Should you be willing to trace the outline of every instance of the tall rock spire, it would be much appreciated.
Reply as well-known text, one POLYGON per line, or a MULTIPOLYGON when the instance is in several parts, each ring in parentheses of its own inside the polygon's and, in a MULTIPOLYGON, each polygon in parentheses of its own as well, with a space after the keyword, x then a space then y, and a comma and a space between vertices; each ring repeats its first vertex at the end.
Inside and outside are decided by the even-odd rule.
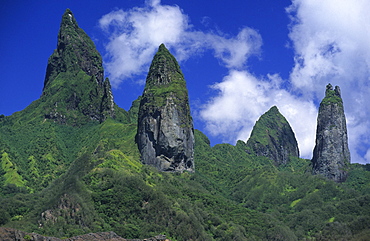
POLYGON ((263 114, 256 123, 253 129, 250 137, 247 142, 248 152, 254 153, 259 156, 266 156, 274 161, 275 165, 288 164, 290 157, 299 157, 299 152, 298 145, 296 140, 295 135, 291 127, 285 117, 281 114, 276 106, 272 106, 270 110, 263 114))
POLYGON ((114 107, 113 97, 111 93, 111 87, 108 79, 104 80, 104 72, 102 64, 102 59, 93 42, 83 30, 78 25, 71 11, 68 8, 63 15, 58 36, 57 47, 49 58, 44 83, 42 98, 49 103, 45 108, 45 118, 53 120, 60 123, 73 124, 83 123, 89 120, 94 120, 103 121, 109 116, 114 117, 114 107))
POLYGON ((190 112, 188 93, 183 75, 176 60, 162 43, 154 57, 149 70, 146 81, 146 85, 140 103, 138 118, 138 130, 136 139, 143 163, 155 166, 162 171, 194 171, 194 163, 193 159, 194 151, 194 135, 193 124, 190 112))
POLYGON ((327 84, 325 96, 320 105, 317 121, 316 141, 316 145, 314 149, 312 161, 312 173, 322 175, 336 182, 341 182, 345 181, 347 174, 346 168, 350 162, 350 154, 348 146, 348 142, 346 122, 340 89, 337 85, 334 90, 331 84, 327 84))

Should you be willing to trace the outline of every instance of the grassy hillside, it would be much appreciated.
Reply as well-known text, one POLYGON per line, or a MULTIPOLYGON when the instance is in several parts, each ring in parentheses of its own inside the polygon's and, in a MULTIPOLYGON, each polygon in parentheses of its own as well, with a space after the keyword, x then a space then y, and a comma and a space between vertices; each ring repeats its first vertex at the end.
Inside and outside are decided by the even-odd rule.
POLYGON ((92 122, 80 127, 74 127, 56 124, 49 120, 32 121, 22 124, 16 121, 23 116, 23 112, 10 117, 6 117, 1 124, 1 171, 0 224, 6 226, 53 236, 66 237, 90 232, 113 231, 125 238, 142 238, 163 233, 175 240, 245 240, 249 239, 276 240, 294 240, 308 238, 316 238, 322 240, 332 240, 339 237, 354 238, 366 237, 369 233, 370 218, 370 174, 368 166, 353 164, 347 182, 338 184, 307 173, 310 161, 294 158, 287 165, 276 167, 269 158, 254 156, 246 152, 246 144, 240 140, 236 145, 222 144, 210 147, 208 137, 196 130, 195 173, 161 173, 151 167, 139 163, 139 154, 135 143, 136 121, 127 117, 136 111, 134 107, 130 112, 125 112, 121 121, 109 119, 102 123, 92 122))
MULTIPOLYGON (((70 237, 90 232, 113 231, 125 238, 144 238, 163 234, 175 241, 192 240, 366 240, 370 235, 370 165, 351 164, 346 182, 340 184, 310 174, 310 161, 295 157, 278 165, 267 157, 254 154, 242 140, 235 145, 221 144, 211 147, 208 138, 199 131, 195 131, 194 173, 172 173, 160 172, 153 167, 142 164, 135 140, 140 96, 129 111, 123 110, 113 103, 108 80, 104 81, 101 60, 97 53, 87 51, 95 47, 71 16, 69 9, 63 16, 58 41, 58 48, 49 60, 46 82, 42 97, 32 103, 24 110, 9 116, 0 115, 0 225, 56 237, 70 237), (80 63, 75 66, 77 56, 80 63)), ((164 91, 180 92, 180 100, 187 99, 184 80, 175 79, 174 85, 165 85, 164 91)), ((162 95, 161 89, 155 87, 146 91, 162 95)), ((179 65, 168 65, 178 70, 172 78, 179 78, 179 65)), ((255 143, 264 142, 255 134, 255 143)), ((163 104, 160 97, 157 104, 163 104)))

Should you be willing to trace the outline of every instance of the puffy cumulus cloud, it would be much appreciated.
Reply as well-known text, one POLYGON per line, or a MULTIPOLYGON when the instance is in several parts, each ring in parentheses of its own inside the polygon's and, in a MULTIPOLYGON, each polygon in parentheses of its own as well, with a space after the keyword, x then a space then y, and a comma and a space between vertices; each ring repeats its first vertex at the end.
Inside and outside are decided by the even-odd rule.
POLYGON ((164 5, 158 0, 146 1, 145 7, 114 11, 100 18, 100 27, 109 35, 109 41, 106 47, 105 65, 113 86, 117 87, 123 80, 146 72, 157 48, 163 42, 180 62, 204 51, 211 50, 220 63, 229 69, 229 74, 220 82, 213 85, 216 95, 205 104, 199 113, 211 134, 222 136, 226 142, 234 142, 238 139, 247 140, 255 121, 272 106, 276 105, 290 123, 296 135, 302 157, 310 158, 314 146, 317 112, 317 104, 324 96, 326 83, 341 86, 348 126, 349 143, 353 162, 370 163, 370 121, 370 104, 370 59, 370 2, 366 0, 349 1, 345 0, 292 0, 292 5, 286 9, 291 20, 289 37, 294 51, 294 63, 289 80, 281 80, 278 75, 267 75, 258 79, 245 69, 249 56, 258 54, 262 45, 262 37, 254 30, 245 26, 235 37, 218 32, 196 30, 190 23, 188 16, 177 6, 164 5), (290 90, 280 85, 289 81, 290 90))
POLYGON ((221 59, 227 68, 235 68, 240 69, 244 67, 248 59, 251 55, 255 55, 259 53, 262 43, 262 39, 260 35, 254 30, 249 28, 243 28, 235 38, 225 38, 224 36, 220 36, 212 34, 206 34, 204 39, 205 41, 204 43, 209 45, 208 47, 214 50, 215 54, 215 57, 221 59))
POLYGON ((226 142, 234 142, 237 140, 247 140, 255 123, 261 115, 275 104, 291 125, 298 141, 300 151, 302 157, 311 158, 314 144, 317 113, 317 110, 313 102, 300 99, 291 94, 280 86, 282 81, 278 75, 268 75, 268 79, 258 79, 247 71, 231 70, 222 82, 214 84, 212 88, 218 92, 216 96, 208 102, 200 113, 201 117, 207 122, 206 128, 212 135, 220 135, 224 137, 226 142))
POLYGON ((106 58, 106 69, 111 79, 113 86, 117 87, 123 79, 146 72, 154 54, 160 44, 165 43, 171 50, 179 61, 184 60, 203 51, 210 50, 223 66, 229 69, 229 75, 225 77, 223 81, 212 86, 218 95, 208 102, 200 111, 200 115, 211 135, 220 135, 224 137, 225 141, 234 142, 238 139, 246 140, 256 120, 273 105, 277 105, 285 116, 292 123, 299 141, 301 152, 304 156, 308 156, 312 150, 314 138, 312 134, 315 128, 312 126, 315 109, 311 103, 299 100, 280 87, 281 79, 277 76, 270 76, 264 80, 259 79, 248 72, 243 70, 246 66, 249 56, 258 55, 262 44, 262 38, 254 29, 243 27, 235 37, 218 32, 204 32, 193 29, 187 17, 178 6, 161 5, 160 1, 148 1, 144 7, 131 9, 126 11, 116 10, 100 18, 100 27, 111 37, 106 47, 108 54, 106 58), (303 125, 299 119, 304 113, 308 121, 303 125))
POLYGON ((292 5, 286 9, 291 19, 290 32, 289 36, 294 50, 294 63, 289 80, 293 89, 282 88, 279 84, 282 80, 276 75, 268 75, 263 79, 254 77, 250 73, 241 71, 233 71, 238 67, 234 64, 225 65, 231 69, 229 75, 221 82, 212 86, 219 94, 209 102, 200 113, 207 122, 207 128, 211 133, 224 136, 226 141, 241 139, 247 140, 256 119, 273 105, 277 105, 283 115, 287 118, 295 132, 300 148, 302 157, 310 157, 314 146, 317 112, 317 108, 313 103, 319 103, 324 96, 326 84, 330 83, 341 86, 347 120, 349 143, 353 162, 370 163, 370 120, 370 104, 370 70, 370 2, 366 0, 349 1, 345 0, 329 0, 325 1, 317 0, 292 0, 292 5))
POLYGON ((241 68, 246 62, 249 56, 258 52, 262 42, 261 38, 257 32, 249 28, 243 28, 237 36, 227 36, 221 33, 204 32, 194 30, 189 23, 188 16, 177 6, 162 5, 159 0, 154 1, 147 1, 145 6, 141 8, 137 7, 126 11, 118 10, 109 13, 103 16, 99 22, 100 28, 104 30, 109 36, 109 41, 106 46, 107 54, 105 58, 106 69, 109 76, 114 87, 116 87, 125 79, 143 73, 147 70, 151 60, 159 45, 163 43, 172 50, 176 58, 180 61, 185 60, 194 55, 207 49, 213 50, 215 57, 219 59, 227 67, 232 67, 241 68))
POLYGON ((173 44, 177 43, 183 34, 189 27, 187 18, 177 6, 166 6, 160 5, 159 1, 148 2, 145 8, 134 8, 127 11, 119 10, 114 11, 103 16, 99 22, 100 27, 109 34, 110 40, 106 47, 108 54, 106 63, 107 71, 112 80, 112 84, 117 87, 122 79, 128 78, 133 75, 141 73, 151 60, 160 43, 173 44))
POLYGON ((324 1, 314 0, 310 1, 294 0, 292 5, 287 9, 292 21, 290 37, 293 43, 296 56, 294 68, 292 72, 292 81, 298 87, 311 92, 316 92, 321 91, 318 86, 322 86, 323 82, 326 83, 329 78, 339 83, 343 83, 348 82, 344 79, 351 79, 363 82, 367 82, 369 78, 362 78, 369 73, 370 55, 370 16, 368 13, 370 10, 370 2, 365 0, 348 1, 346 0, 332 0, 324 1))
POLYGON ((307 97, 312 97, 319 101, 325 93, 324 86, 330 82, 341 87, 345 108, 345 112, 348 120, 349 144, 353 162, 369 163, 370 159, 364 143, 370 134, 370 105, 366 104, 370 101, 370 30, 370 2, 366 0, 349 1, 345 0, 329 0, 325 1, 315 0, 308 1, 300 0, 293 0, 291 5, 287 10, 292 20, 290 36, 295 53, 295 64, 291 73, 291 81, 294 87, 307 97))

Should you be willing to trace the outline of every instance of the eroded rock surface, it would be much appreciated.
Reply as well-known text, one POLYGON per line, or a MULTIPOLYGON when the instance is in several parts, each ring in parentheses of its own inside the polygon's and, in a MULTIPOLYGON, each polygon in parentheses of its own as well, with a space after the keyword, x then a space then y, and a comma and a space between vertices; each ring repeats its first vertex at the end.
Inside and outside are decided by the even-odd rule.
POLYGON ((176 60, 170 53, 162 43, 154 57, 146 80, 146 85, 140 103, 138 118, 138 130, 136 138, 141 157, 143 163, 154 166, 161 171, 173 171, 177 172, 188 171, 194 171, 194 162, 193 158, 194 152, 194 137, 193 122, 190 113, 188 94, 184 77, 176 60))
POLYGON ((322 175, 329 179, 333 180, 336 182, 342 182, 346 180, 347 174, 347 167, 350 162, 350 154, 348 146, 348 142, 346 122, 340 89, 337 85, 333 91, 332 85, 328 84, 326 88, 325 98, 322 101, 320 105, 317 121, 316 144, 314 149, 312 161, 312 173, 322 175))

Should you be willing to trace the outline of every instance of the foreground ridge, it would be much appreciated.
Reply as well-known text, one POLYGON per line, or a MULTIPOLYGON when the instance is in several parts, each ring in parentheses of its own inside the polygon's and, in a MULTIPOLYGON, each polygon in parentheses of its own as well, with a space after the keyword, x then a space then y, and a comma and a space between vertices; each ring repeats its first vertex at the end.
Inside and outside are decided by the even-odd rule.
POLYGON ((32 240, 37 241, 172 241, 167 239, 165 235, 159 235, 154 237, 143 239, 125 239, 121 237, 114 232, 107 232, 91 233, 77 236, 65 239, 66 238, 62 239, 54 237, 48 237, 44 236, 34 233, 29 233, 14 229, 10 228, 0 227, 0 239, 3 241, 15 241, 13 240, 22 241, 32 240))

